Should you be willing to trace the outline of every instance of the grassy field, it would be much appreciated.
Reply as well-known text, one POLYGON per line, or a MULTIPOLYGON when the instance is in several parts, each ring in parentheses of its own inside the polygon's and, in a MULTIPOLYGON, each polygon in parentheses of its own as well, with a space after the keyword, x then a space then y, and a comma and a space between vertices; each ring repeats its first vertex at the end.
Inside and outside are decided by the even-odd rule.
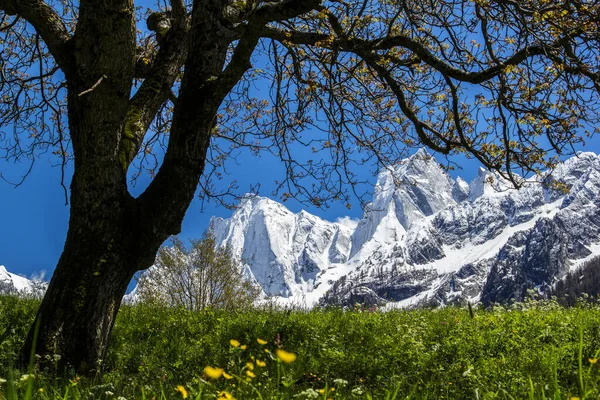
POLYGON ((104 365, 106 372, 102 378, 81 379, 76 376, 56 377, 49 371, 23 375, 11 369, 12 362, 31 322, 37 305, 36 301, 0 296, 0 399, 64 399, 161 399, 168 398, 213 399, 345 399, 349 398, 398 399, 598 399, 600 376, 600 308, 587 306, 565 309, 552 302, 530 302, 509 308, 497 307, 490 311, 476 310, 472 319, 467 309, 453 308, 430 310, 382 312, 328 310, 305 312, 256 310, 233 313, 210 311, 199 313, 145 306, 125 307, 120 312, 113 334, 111 347, 104 365))

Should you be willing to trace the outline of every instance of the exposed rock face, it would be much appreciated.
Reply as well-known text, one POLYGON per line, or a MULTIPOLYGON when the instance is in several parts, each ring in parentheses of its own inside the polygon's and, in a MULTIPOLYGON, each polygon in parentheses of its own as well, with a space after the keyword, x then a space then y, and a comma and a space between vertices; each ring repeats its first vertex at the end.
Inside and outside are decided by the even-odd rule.
POLYGON ((287 297, 295 294, 311 292, 320 274, 332 265, 346 262, 350 251, 350 240, 351 230, 345 226, 325 221, 304 211, 294 214, 282 205, 270 199, 259 197, 251 197, 244 199, 232 217, 226 220, 215 218, 211 221, 211 227, 218 243, 230 246, 234 254, 242 258, 252 276, 267 295, 287 297))
POLYGON ((382 172, 377 179, 373 200, 355 229, 323 220, 306 212, 294 213, 275 201, 260 197, 247 197, 229 219, 215 218, 210 222, 219 244, 229 246, 245 261, 248 278, 257 281, 265 293, 281 302, 305 305, 330 304, 352 305, 357 302, 398 307, 459 303, 468 301, 499 302, 522 298, 527 289, 545 290, 553 285, 568 271, 595 254, 600 254, 600 158, 592 153, 583 153, 565 162, 547 176, 529 178, 522 189, 516 190, 501 177, 482 170, 471 183, 451 178, 424 149, 382 172), (559 182, 570 188, 568 194, 548 187, 551 182, 559 182))
MULTIPOLYGON (((530 178, 522 189, 516 190, 501 178, 482 170, 463 193, 468 193, 468 197, 454 195, 445 208, 414 220, 406 229, 405 239, 395 243, 393 247, 386 243, 380 243, 375 251, 365 252, 362 248, 351 252, 361 256, 350 259, 348 265, 357 265, 347 274, 343 285, 338 284, 321 299, 321 303, 339 302, 352 297, 352 293, 364 290, 362 286, 366 286, 379 296, 377 302, 397 306, 436 305, 467 301, 500 302, 523 299, 528 289, 547 290, 569 271, 583 260, 600 251, 600 160, 596 154, 582 153, 560 165, 550 176, 530 178), (557 180, 571 188, 568 194, 541 185, 543 178, 545 183, 557 180), (366 274, 358 272, 366 267, 372 272, 366 274)), ((420 168, 428 176, 436 169, 420 168)), ((463 186, 458 179, 452 187, 463 186)), ((425 183, 429 179, 421 177, 420 182, 425 183)), ((413 163, 411 157, 403 163, 413 163)), ((402 185, 396 191, 406 191, 402 185)), ((436 192, 444 191, 439 185, 436 192)))

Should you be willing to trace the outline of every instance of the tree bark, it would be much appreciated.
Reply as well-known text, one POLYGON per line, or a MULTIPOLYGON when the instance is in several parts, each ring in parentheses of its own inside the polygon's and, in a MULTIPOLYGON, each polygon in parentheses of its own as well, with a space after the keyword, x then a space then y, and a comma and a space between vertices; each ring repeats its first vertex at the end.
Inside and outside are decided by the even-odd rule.
MULTIPOLYGON (((66 244, 34 323, 22 351, 22 360, 26 362, 32 353, 45 356, 40 360, 43 365, 52 365, 54 356, 59 356, 58 363, 59 369, 72 368, 80 374, 90 375, 99 370, 106 351, 108 339, 123 296, 136 268, 126 248, 119 241, 119 232, 108 233, 113 229, 104 229, 99 226, 107 223, 108 218, 103 221, 91 221, 75 217, 71 219, 66 244)), ((106 213, 111 213, 110 207, 105 207, 106 213)))

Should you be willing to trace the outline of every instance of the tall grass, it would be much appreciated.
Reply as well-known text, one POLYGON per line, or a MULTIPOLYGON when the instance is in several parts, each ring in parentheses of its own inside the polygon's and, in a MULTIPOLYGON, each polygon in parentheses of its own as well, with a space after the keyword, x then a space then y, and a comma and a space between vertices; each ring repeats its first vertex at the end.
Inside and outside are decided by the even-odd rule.
POLYGON ((240 399, 370 398, 377 399, 572 399, 597 399, 599 395, 600 308, 584 305, 566 310, 553 302, 530 302, 509 308, 497 307, 489 311, 475 309, 473 319, 467 309, 449 308, 434 310, 394 311, 385 313, 332 310, 298 311, 257 310, 227 313, 213 310, 195 313, 183 310, 144 306, 124 307, 119 314, 112 337, 110 350, 104 364, 106 372, 102 378, 80 379, 74 375, 58 376, 51 371, 34 370, 29 374, 11 373, 10 366, 34 316, 36 301, 0 297, 0 377, 7 381, 0 384, 0 399, 30 398, 43 399, 75 398, 96 399, 180 398, 209 399, 234 397, 240 399), (297 356, 289 363, 276 353, 279 348, 297 356))

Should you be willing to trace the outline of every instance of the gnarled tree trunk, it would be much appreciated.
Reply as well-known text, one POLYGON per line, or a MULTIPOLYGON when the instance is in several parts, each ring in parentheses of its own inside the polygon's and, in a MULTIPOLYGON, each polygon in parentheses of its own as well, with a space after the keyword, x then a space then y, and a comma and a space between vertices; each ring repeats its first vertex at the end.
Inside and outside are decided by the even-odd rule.
MULTIPOLYGON (((66 75, 69 86, 69 124, 75 152, 75 171, 71 187, 71 208, 69 228, 65 247, 22 352, 22 361, 27 360, 32 352, 42 355, 42 364, 58 354, 60 367, 74 368, 79 374, 90 375, 100 370, 116 315, 129 282, 136 271, 148 268, 153 262, 159 246, 171 235, 179 232, 184 215, 192 200, 203 169, 217 110, 224 97, 237 79, 226 84, 214 78, 222 72, 229 40, 223 32, 221 2, 207 1, 194 15, 191 28, 201 40, 190 43, 190 50, 197 56, 188 58, 173 121, 168 149, 159 173, 140 198, 133 198, 127 190, 126 177, 128 167, 154 115, 152 111, 166 99, 178 68, 165 68, 155 61, 157 75, 147 79, 130 101, 130 92, 134 74, 135 42, 131 10, 121 26, 114 20, 107 26, 101 26, 102 9, 80 10, 80 22, 85 28, 74 39, 75 55, 66 75), (156 82, 167 79, 166 91, 156 86, 156 82), (84 39, 98 42, 95 47, 83 43, 84 39), (102 35, 97 34, 108 28, 112 30, 102 35)), ((162 45, 173 52, 184 47, 187 42, 169 43, 170 37, 166 35, 162 45)), ((172 39, 181 39, 180 32, 174 31, 172 39)), ((170 54, 171 60, 178 58, 170 54)))
POLYGON ((319 0, 287 0, 275 3, 266 2, 262 9, 228 7, 229 2, 218 0, 194 0, 190 21, 184 0, 171 0, 171 13, 154 13, 148 20, 148 28, 155 31, 158 45, 151 62, 140 68, 136 45, 134 6, 132 0, 80 1, 76 31, 71 35, 59 15, 41 0, 0 0, 0 10, 23 15, 39 32, 65 75, 68 91, 69 131, 74 153, 74 174, 71 186, 71 209, 68 234, 63 252, 21 354, 24 363, 35 352, 43 363, 53 364, 54 355, 59 356, 58 366, 73 368, 80 374, 90 375, 100 370, 116 315, 128 284, 136 271, 148 268, 153 262, 159 247, 169 236, 180 232, 182 220, 192 200, 202 173, 218 110, 223 100, 250 67, 250 58, 267 23, 273 20, 291 18, 314 8, 319 0), (175 102, 167 152, 158 173, 145 191, 137 199, 130 196, 127 187, 127 170, 141 147, 145 134, 160 108, 167 101, 175 102), (176 100, 171 90, 183 66, 184 72, 176 100), (132 84, 137 77, 144 79, 132 96, 132 84), (234 41, 236 46, 229 59, 226 54, 234 41))

